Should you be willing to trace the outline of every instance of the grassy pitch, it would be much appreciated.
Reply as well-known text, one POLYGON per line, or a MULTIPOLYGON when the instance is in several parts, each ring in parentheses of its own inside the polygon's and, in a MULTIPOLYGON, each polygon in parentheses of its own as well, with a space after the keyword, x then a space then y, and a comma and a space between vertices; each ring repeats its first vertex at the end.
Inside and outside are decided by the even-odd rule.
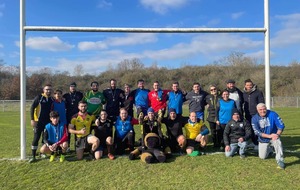
MULTIPOLYGON (((49 163, 48 159, 40 159, 37 163, 30 164, 26 161, 19 161, 20 153, 20 116, 18 112, 0 112, 0 128, 1 132, 0 145, 0 180, 2 183, 1 189, 151 189, 243 189, 299 189, 300 173, 300 109, 294 108, 277 108, 276 110, 282 118, 286 126, 286 128, 281 138, 283 143, 285 156, 286 170, 278 170, 274 157, 264 160, 260 160, 255 152, 250 152, 246 159, 241 159, 237 156, 230 158, 225 158, 224 154, 220 153, 214 154, 210 143, 207 150, 209 154, 195 157, 183 156, 175 156, 166 162, 168 163, 147 165, 138 160, 130 161, 126 156, 120 157, 112 161, 105 157, 98 161, 90 161, 87 159, 80 161, 76 161, 73 154, 67 156, 67 161, 60 163, 57 161, 49 163)), ((32 139, 32 131, 29 118, 27 115, 27 127, 26 131, 27 147, 27 155, 30 156, 30 146, 32 139)), ((140 128, 136 125, 137 135, 140 128)))

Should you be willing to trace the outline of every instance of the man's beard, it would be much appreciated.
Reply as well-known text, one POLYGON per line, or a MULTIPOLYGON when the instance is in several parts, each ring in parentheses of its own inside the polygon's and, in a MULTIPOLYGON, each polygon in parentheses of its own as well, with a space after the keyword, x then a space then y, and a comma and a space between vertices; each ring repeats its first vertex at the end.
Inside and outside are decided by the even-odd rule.
POLYGON ((93 92, 97 92, 99 90, 97 89, 92 89, 93 92))

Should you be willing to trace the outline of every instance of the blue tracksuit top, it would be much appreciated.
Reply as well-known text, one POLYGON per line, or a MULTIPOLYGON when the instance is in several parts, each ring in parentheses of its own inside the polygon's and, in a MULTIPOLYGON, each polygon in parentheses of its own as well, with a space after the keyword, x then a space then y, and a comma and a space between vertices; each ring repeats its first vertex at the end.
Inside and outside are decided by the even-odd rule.
POLYGON ((220 105, 219 110, 218 117, 220 124, 226 124, 231 120, 232 116, 232 112, 233 108, 237 107, 235 105, 235 101, 230 99, 227 101, 222 100, 224 99, 220 99, 219 102, 219 107, 220 105))
POLYGON ((285 126, 282 120, 276 112, 269 110, 268 109, 265 117, 258 116, 260 115, 258 113, 253 116, 251 121, 254 132, 258 137, 258 141, 263 143, 267 143, 270 142, 271 139, 262 137, 262 133, 268 134, 277 133, 277 131, 278 129, 283 131, 285 127, 285 126))
POLYGON ((48 139, 47 139, 49 143, 49 144, 53 144, 56 143, 63 137, 64 133, 64 124, 60 122, 57 126, 52 125, 52 123, 48 123, 45 127, 45 131, 46 129, 48 134, 48 139))
POLYGON ((129 132, 132 130, 133 132, 133 126, 131 122, 131 118, 129 115, 126 120, 127 121, 122 121, 120 117, 121 116, 118 116, 116 121, 115 123, 115 127, 117 138, 123 139, 127 134, 129 132))
POLYGON ((55 101, 53 102, 53 106, 52 110, 57 111, 59 114, 59 119, 60 123, 65 124, 67 124, 66 113, 66 106, 64 101, 59 102, 55 101))
POLYGON ((170 91, 169 94, 168 99, 169 97, 168 104, 168 109, 172 108, 175 109, 177 114, 182 114, 182 107, 184 100, 184 96, 181 91, 178 91, 176 94, 174 91, 170 91))
POLYGON ((149 90, 147 89, 139 89, 139 88, 135 90, 134 104, 139 107, 148 108, 149 101, 148 100, 148 96, 149 90))

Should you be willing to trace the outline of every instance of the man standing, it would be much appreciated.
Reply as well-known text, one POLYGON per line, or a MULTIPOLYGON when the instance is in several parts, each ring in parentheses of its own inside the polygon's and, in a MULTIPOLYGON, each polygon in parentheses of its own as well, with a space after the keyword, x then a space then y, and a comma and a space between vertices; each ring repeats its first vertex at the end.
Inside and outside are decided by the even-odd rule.
POLYGON ((147 115, 147 112, 149 104, 148 98, 148 94, 150 91, 149 89, 145 89, 144 86, 145 81, 141 79, 137 81, 138 88, 132 91, 132 95, 134 99, 134 103, 136 108, 137 114, 138 117, 142 111, 143 115, 147 115))
POLYGON ((127 111, 129 116, 132 117, 133 117, 133 106, 134 98, 131 92, 130 87, 128 84, 125 84, 124 87, 124 96, 125 94, 124 101, 124 107, 127 111))
POLYGON ((172 109, 171 108, 175 109, 176 113, 176 115, 181 116, 182 114, 182 109, 183 103, 186 99, 185 98, 186 93, 185 95, 179 88, 179 84, 178 82, 174 82, 172 85, 172 92, 171 90, 168 94, 168 110, 172 109))
MULTIPOLYGON (((66 111, 67 121, 67 125, 69 124, 73 115, 79 112, 78 107, 78 102, 82 100, 83 98, 83 94, 79 91, 76 90, 77 84, 74 82, 72 82, 69 87, 69 92, 64 94, 63 97, 65 99, 66 111)), ((70 147, 71 136, 69 133, 68 138, 68 144, 70 147)))
POLYGON ((103 106, 106 102, 104 95, 100 92, 98 90, 99 85, 98 82, 94 81, 91 84, 91 90, 85 93, 84 98, 83 96, 83 101, 86 101, 87 103, 87 112, 91 115, 98 116, 103 108, 103 106))
POLYGON ((52 87, 50 84, 46 84, 43 89, 43 93, 35 97, 31 106, 30 112, 31 120, 31 126, 33 127, 34 135, 31 148, 32 150, 32 159, 29 160, 30 163, 36 161, 36 151, 38 147, 38 143, 41 135, 45 128, 45 125, 49 123, 50 122, 50 118, 49 116, 51 109, 53 101, 52 96, 51 98, 52 87))
POLYGON ((167 104, 167 95, 169 91, 170 90, 162 90, 159 85, 159 82, 157 81, 156 80, 153 84, 153 89, 152 91, 148 93, 149 105, 149 107, 151 107, 154 109, 155 115, 162 119, 165 113, 167 104))
POLYGON ((120 112, 119 113, 120 108, 124 107, 124 97, 125 99, 124 91, 118 88, 116 88, 117 83, 115 79, 111 79, 110 82, 110 87, 104 90, 103 93, 104 96, 106 100, 106 103, 105 108, 107 112, 109 119, 113 120, 114 121, 117 116, 118 116, 120 112))
POLYGON ((95 116, 93 115, 89 115, 87 112, 87 102, 81 101, 78 104, 78 106, 79 112, 72 117, 71 122, 68 127, 69 133, 77 135, 76 136, 76 149, 77 159, 79 160, 83 159, 83 154, 85 149, 90 145, 92 146, 91 151, 92 156, 94 156, 97 149, 100 143, 98 138, 91 134, 92 126, 95 120, 95 116))
POLYGON ((199 83, 195 82, 193 85, 193 91, 189 92, 186 96, 186 100, 189 100, 189 112, 195 112, 198 118, 202 120, 204 120, 204 111, 206 103, 205 99, 208 94, 208 93, 202 90, 201 91, 201 87, 199 83))
MULTIPOLYGON (((230 91, 229 92, 229 98, 235 101, 235 104, 238 110, 241 114, 241 116, 243 116, 243 107, 244 101, 243 94, 241 90, 235 86, 235 80, 231 79, 229 79, 228 81, 227 79, 226 90, 230 91)), ((240 118, 242 119, 244 118, 240 118)))
POLYGON ((245 153, 247 142, 250 139, 251 135, 251 127, 249 123, 245 120, 241 120, 239 111, 235 108, 232 112, 232 118, 227 124, 225 128, 223 137, 225 146, 225 156, 228 157, 232 157, 237 151, 239 147, 239 150, 240 158, 245 158, 245 153))
MULTIPOLYGON (((264 103, 264 97, 262 92, 258 90, 256 85, 254 85, 251 79, 247 79, 246 81, 245 79, 245 86, 243 94, 244 100, 244 107, 245 117, 248 122, 251 123, 251 120, 253 116, 257 113, 257 109, 256 106, 260 103, 264 103)), ((251 137, 253 144, 250 145, 254 146, 254 149, 257 150, 258 140, 257 142, 257 137, 254 133, 252 128, 252 137, 251 137)))
POLYGON ((69 124, 73 115, 77 113, 78 113, 78 102, 82 100, 83 98, 83 94, 79 91, 76 90, 77 84, 74 82, 72 82, 69 87, 69 92, 64 94, 63 97, 65 99, 66 107, 67 119, 67 123, 69 124))
POLYGON ((257 106, 257 111, 258 113, 252 117, 252 126, 255 133, 258 137, 259 144, 258 149, 259 157, 262 159, 266 159, 268 156, 272 151, 271 147, 269 146, 271 145, 273 146, 276 154, 276 159, 278 166, 278 168, 283 169, 285 168, 282 143, 280 139, 280 137, 285 127, 285 126, 282 120, 276 112, 269 110, 267 110, 266 105, 263 103, 259 103, 257 106))

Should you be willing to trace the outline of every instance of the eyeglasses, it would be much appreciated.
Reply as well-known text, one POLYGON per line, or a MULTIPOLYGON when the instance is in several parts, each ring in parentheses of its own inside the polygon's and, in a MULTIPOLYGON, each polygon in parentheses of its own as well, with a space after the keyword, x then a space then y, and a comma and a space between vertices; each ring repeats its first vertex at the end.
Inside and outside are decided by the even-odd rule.
POLYGON ((209 90, 211 91, 216 91, 216 88, 212 89, 209 90))

